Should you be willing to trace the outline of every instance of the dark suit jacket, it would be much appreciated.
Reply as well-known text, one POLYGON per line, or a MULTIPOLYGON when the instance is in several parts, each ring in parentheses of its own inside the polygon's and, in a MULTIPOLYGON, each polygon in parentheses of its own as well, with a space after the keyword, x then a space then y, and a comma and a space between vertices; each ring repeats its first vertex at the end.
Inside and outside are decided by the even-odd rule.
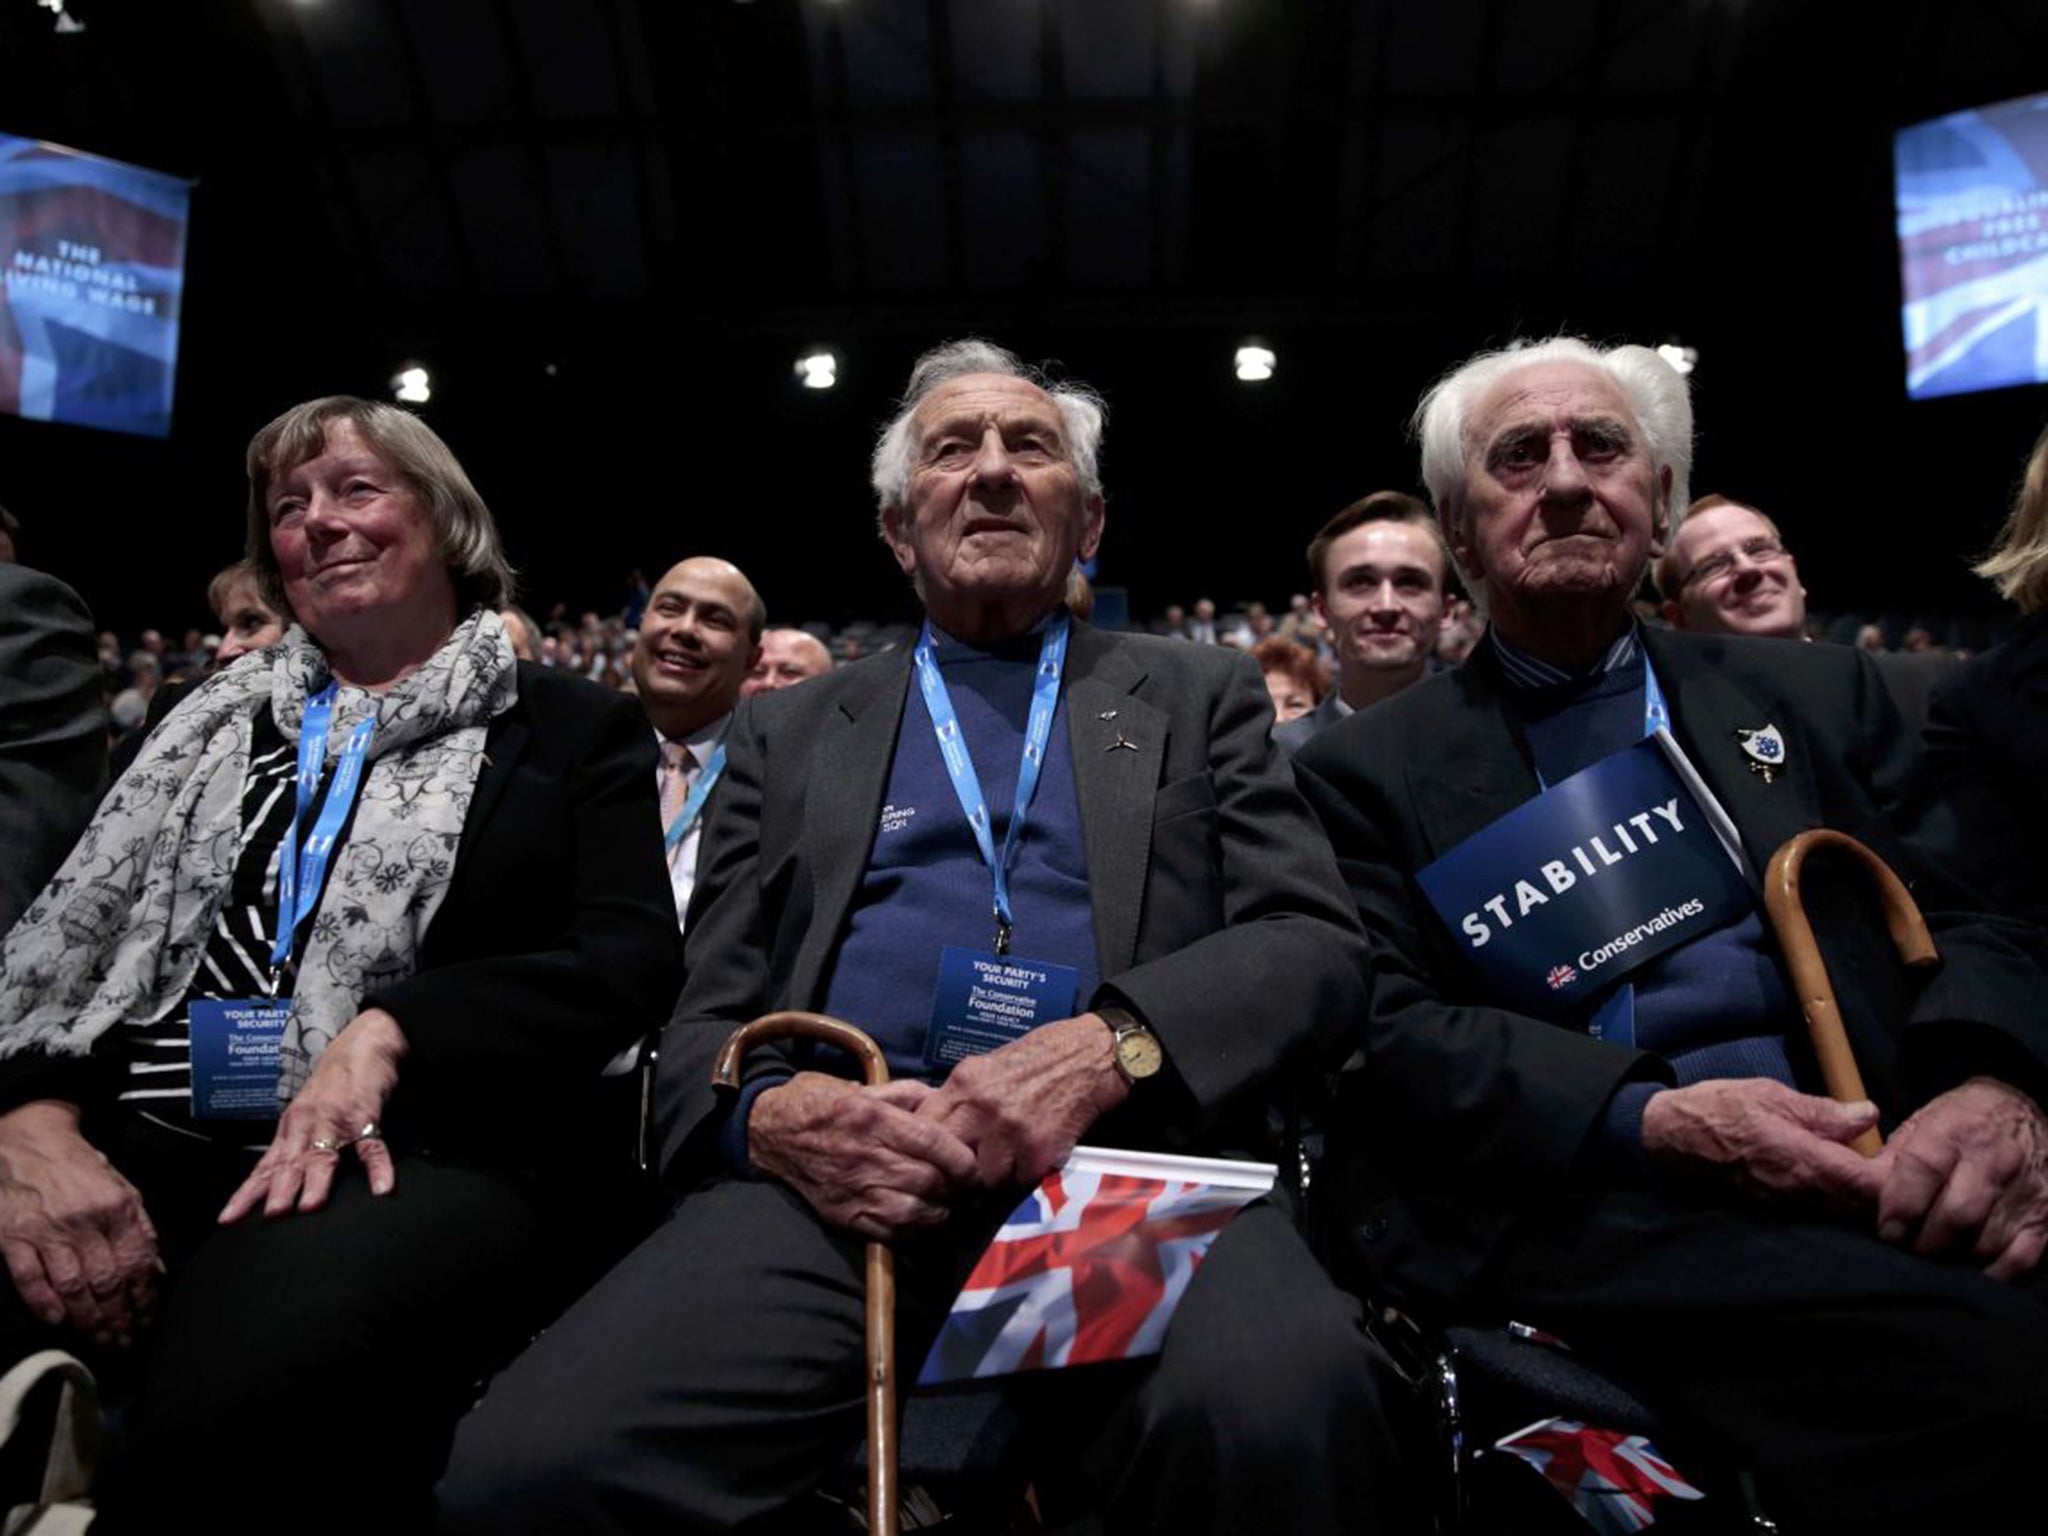
POLYGON ((95 637, 89 614, 75 592, 52 576, 12 563, 0 563, 0 851, 0 936, 5 934, 61 863, 89 819, 107 771, 106 723, 95 637))
MULTIPOLYGON (((682 982, 682 949, 662 850, 652 735, 637 701, 582 679, 521 661, 518 702, 488 728, 486 759, 467 815, 450 887, 424 938, 415 974, 364 999, 397 1017, 409 1042, 390 1121, 403 1125, 412 1106, 432 1137, 502 1154, 509 1126, 550 1126, 541 1140, 565 1151, 577 1138, 572 1123, 592 1123, 603 1065, 666 1018, 682 982)), ((623 1170, 628 1142, 623 1130, 609 1141, 623 1170)))
MULTIPOLYGON (((1168 1066, 1090 1138, 1110 1145, 1243 1146, 1275 1083, 1352 1029, 1363 1003, 1358 927, 1325 843, 1269 739, 1270 706, 1257 666, 1237 652, 1075 626, 1067 660, 1065 693, 1102 985, 1091 1002, 1119 1001, 1149 1023, 1162 1041, 1168 1066), (1120 732, 1138 751, 1110 750, 1120 732)), ((728 766, 710 805, 688 926, 689 980, 664 1038, 656 1097, 665 1168, 681 1181, 703 1173, 720 1119, 708 1082, 714 1054, 735 1025, 774 1009, 819 1007, 875 835, 910 680, 911 655, 901 650, 742 704, 728 739, 728 766)))
MULTIPOLYGON (((561 1165, 583 1153, 626 1170, 629 1126, 596 1130, 602 1065, 665 1019, 681 982, 681 949, 661 847, 651 734, 635 701, 588 682, 521 662, 518 701, 489 726, 485 760, 465 822, 450 886, 423 939, 416 973, 363 999, 394 1014, 409 1047, 385 1122, 395 1139, 480 1154, 488 1161, 561 1165)), ((0 1110, 43 1095, 90 1104, 110 1087, 106 1059, 23 1054, 0 1063, 0 1110)))
MULTIPOLYGON (((1354 1258, 1380 1285, 1441 1300, 1468 1295, 1511 1238, 1517 1217, 1556 1200, 1578 1180, 1602 1175, 1584 1152, 1612 1093, 1627 1080, 1670 1081, 1660 1059, 1493 1005, 1415 883, 1414 873, 1539 791, 1525 742, 1508 715, 1489 646, 1460 669, 1437 676, 1316 738, 1295 763, 1306 794, 1327 825, 1369 933, 1374 991, 1362 1072, 1347 1074, 1335 1129, 1346 1142, 1336 1183, 1354 1258)), ((1978 1069, 2037 1090, 2048 1049, 2031 928, 1961 909, 1959 891, 1908 849, 1900 834, 1925 814, 1924 781, 1885 689, 1866 660, 1842 648, 1647 630, 1643 640, 1672 710, 1675 735, 1739 829, 1754 876, 1790 835, 1824 824, 1860 838, 1914 881, 1945 962, 1908 984, 1855 893, 1813 878, 1803 883, 1869 1090, 1891 1120, 1978 1069), (1768 724, 1783 732, 1787 761, 1771 784, 1749 771, 1734 732, 1768 724)))
POLYGON ((1340 713, 1340 701, 1335 685, 1309 714, 1276 726, 1272 738, 1290 758, 1298 754, 1303 747, 1318 734, 1346 717, 1340 713))
POLYGON ((2048 614, 2027 618, 2008 640, 1947 675, 1932 693, 1925 734, 1928 767, 1943 790, 1950 819, 1942 827, 1940 843, 1960 868, 2002 909, 2048 924, 2048 614))
POLYGON ((1873 652, 1872 660, 1910 734, 1918 739, 1927 725, 1932 691, 1960 665, 1952 653, 1930 650, 1923 652, 1873 652))

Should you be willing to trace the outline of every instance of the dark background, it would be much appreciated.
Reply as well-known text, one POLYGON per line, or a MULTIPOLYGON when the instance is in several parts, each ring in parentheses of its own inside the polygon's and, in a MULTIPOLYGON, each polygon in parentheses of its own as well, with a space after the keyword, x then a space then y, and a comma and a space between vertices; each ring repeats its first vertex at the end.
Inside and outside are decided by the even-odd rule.
POLYGON ((1996 609, 1963 567, 1995 529, 2048 405, 2043 387, 1912 404, 1903 397, 1890 135, 1919 119, 2048 88, 2048 8, 2021 0, 1845 5, 1809 0, 1382 0, 182 0, 67 0, 84 32, 60 36, 34 0, 0 0, 0 127, 195 179, 175 428, 166 443, 0 417, 0 496, 28 525, 24 557, 73 581, 108 626, 204 626, 203 581, 240 550, 243 445, 279 409, 322 392, 382 393, 405 361, 430 367, 436 393, 424 413, 463 458, 504 526, 531 606, 617 607, 624 571, 717 552, 749 569, 780 619, 897 616, 908 602, 873 535, 865 453, 916 352, 975 330, 1100 385, 1113 406, 1103 465, 1112 509, 1102 580, 1130 587, 1141 614, 1199 595, 1280 602, 1301 586, 1300 547, 1325 515, 1366 490, 1415 483, 1404 419, 1429 380, 1479 346, 1554 330, 1699 348, 1696 487, 1759 502, 1787 527, 1816 607, 1962 616, 1996 609), (1255 335, 1279 352, 1278 376, 1258 388, 1234 381, 1232 351, 1255 335), (838 353, 837 389, 799 389, 792 363, 814 344, 838 353))

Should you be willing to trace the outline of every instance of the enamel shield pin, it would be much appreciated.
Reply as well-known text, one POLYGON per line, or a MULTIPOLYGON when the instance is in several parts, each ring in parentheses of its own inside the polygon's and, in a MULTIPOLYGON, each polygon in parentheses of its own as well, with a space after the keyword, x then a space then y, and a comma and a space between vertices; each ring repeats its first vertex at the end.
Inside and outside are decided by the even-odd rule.
POLYGON ((1766 784, 1773 782, 1774 773, 1785 764, 1785 745, 1781 734, 1776 726, 1769 723, 1755 730, 1737 730, 1736 735, 1752 772, 1760 774, 1766 784))

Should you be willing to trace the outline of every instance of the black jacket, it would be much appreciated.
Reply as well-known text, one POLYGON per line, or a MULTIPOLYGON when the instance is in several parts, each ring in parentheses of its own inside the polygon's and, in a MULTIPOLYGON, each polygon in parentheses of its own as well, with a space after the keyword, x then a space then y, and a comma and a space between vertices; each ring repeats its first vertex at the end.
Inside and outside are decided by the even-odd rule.
MULTIPOLYGON (((1416 872, 1538 792, 1538 782, 1487 645, 1465 663, 1321 733, 1295 760, 1305 793, 1326 824, 1369 935, 1373 991, 1363 1070, 1347 1074, 1332 1138, 1342 1143, 1334 1182, 1350 1259, 1384 1290, 1445 1300, 1470 1295, 1511 1240, 1518 1217, 1562 1198, 1579 1180, 1600 1175, 1588 1141, 1613 1092, 1626 1081, 1671 1081, 1661 1059, 1493 1005, 1415 883, 1416 872)), ((2048 1042, 2031 926, 1986 915, 1903 839, 1927 814, 1926 782, 1893 706, 1869 661, 1844 648, 1653 631, 1643 641, 1672 710, 1674 734, 1737 826, 1755 878, 1785 839, 1824 825, 1862 839, 1910 880, 1945 959, 1931 973, 1903 974, 1854 883, 1802 882, 1869 1092, 1891 1121, 1978 1070, 2040 1092, 2048 1042), (1784 734, 1786 763, 1770 784, 1750 770, 1734 733, 1770 724, 1784 734)))

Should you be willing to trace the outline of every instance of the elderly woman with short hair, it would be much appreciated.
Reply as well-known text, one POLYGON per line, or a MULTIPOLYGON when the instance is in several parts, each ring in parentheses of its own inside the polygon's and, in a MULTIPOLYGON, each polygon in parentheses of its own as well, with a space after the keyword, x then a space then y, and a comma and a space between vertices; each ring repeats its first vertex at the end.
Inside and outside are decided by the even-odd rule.
POLYGON ((249 551, 268 600, 298 620, 271 648, 214 674, 165 720, 0 953, 0 1241, 15 1295, 0 1297, 0 1332, 29 1343, 35 1319, 112 1346, 144 1343, 125 1473, 103 1491, 103 1522, 116 1530, 190 1517, 204 1530, 407 1530, 431 1523, 431 1486, 466 1395, 603 1259, 593 1181, 626 1164, 597 1126, 602 1065, 665 1016, 680 980, 680 951, 661 851, 650 735, 631 701, 515 661, 499 617, 511 578, 489 513, 458 462, 430 428, 393 407, 336 396, 295 407, 250 443, 249 551))

